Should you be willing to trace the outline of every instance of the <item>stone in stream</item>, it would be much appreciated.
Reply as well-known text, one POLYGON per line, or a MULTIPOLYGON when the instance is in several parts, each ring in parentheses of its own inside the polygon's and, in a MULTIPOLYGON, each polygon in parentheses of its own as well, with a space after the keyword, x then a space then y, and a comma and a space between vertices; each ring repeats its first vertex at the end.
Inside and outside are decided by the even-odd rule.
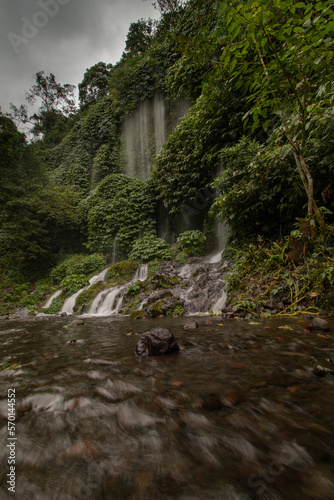
POLYGON ((327 321, 321 318, 314 318, 311 326, 313 331, 330 331, 330 329, 329 325, 327 321))
POLYGON ((183 329, 188 330, 194 330, 198 328, 198 324, 195 320, 191 321, 183 326, 183 329))
POLYGON ((71 323, 70 322, 68 326, 79 326, 84 325, 84 321, 81 319, 75 319, 77 320, 73 320, 71 323))
POLYGON ((150 330, 141 335, 141 337, 135 348, 135 353, 139 356, 157 356, 175 353, 179 351, 179 347, 172 333, 168 329, 158 328, 150 330))

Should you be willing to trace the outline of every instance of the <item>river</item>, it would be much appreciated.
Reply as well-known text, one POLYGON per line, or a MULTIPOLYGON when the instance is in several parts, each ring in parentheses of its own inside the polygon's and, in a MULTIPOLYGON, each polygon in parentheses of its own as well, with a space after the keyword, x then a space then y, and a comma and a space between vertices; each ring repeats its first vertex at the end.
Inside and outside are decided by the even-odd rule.
POLYGON ((304 328, 311 322, 305 319, 232 320, 204 317, 195 318, 199 326, 196 330, 184 330, 183 326, 194 318, 165 318, 139 321, 114 316, 84 318, 83 326, 68 326, 73 318, 63 317, 37 318, 25 322, 12 320, 0 322, 0 357, 1 475, 0 498, 24 500, 214 500, 334 500, 334 376, 321 368, 334 359, 334 337, 330 334, 317 334, 304 328), (156 358, 136 358, 134 349, 140 334, 153 327, 170 328, 180 346, 179 354, 156 358), (8 427, 8 390, 12 397, 15 391, 15 426, 8 427), (10 457, 13 461, 12 479, 15 484, 15 493, 9 491, 10 457), (9 428, 15 432, 10 437, 9 428))

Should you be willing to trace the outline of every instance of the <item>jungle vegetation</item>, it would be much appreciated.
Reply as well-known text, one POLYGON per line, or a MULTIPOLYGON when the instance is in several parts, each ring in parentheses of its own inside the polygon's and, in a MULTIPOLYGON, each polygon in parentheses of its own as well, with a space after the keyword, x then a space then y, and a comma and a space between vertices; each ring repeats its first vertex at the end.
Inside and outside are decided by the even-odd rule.
MULTIPOLYGON (((0 115, 0 253, 2 300, 1 312, 7 312, 9 304, 28 303, 27 294, 34 295, 34 304, 53 289, 52 272, 75 255, 78 260, 95 255, 97 263, 110 261, 116 251, 118 259, 132 256, 137 260, 175 258, 168 239, 164 243, 157 232, 161 211, 174 222, 184 214, 184 206, 199 220, 201 227, 186 227, 187 231, 198 231, 199 238, 187 235, 178 241, 194 240, 194 251, 179 247, 184 257, 200 254, 199 246, 212 240, 213 220, 226 220, 231 228, 230 247, 244 249, 264 239, 287 249, 279 265, 298 265, 298 259, 287 257, 295 241, 308 238, 300 258, 306 258, 306 248, 315 253, 319 240, 326 255, 326 281, 332 286, 330 241, 334 220, 334 144, 333 140, 334 116, 334 22, 332 1, 299 0, 217 0, 199 1, 160 0, 154 3, 162 16, 156 21, 141 19, 130 25, 123 55, 118 63, 98 62, 86 71, 78 86, 80 107, 75 107, 73 85, 58 83, 54 74, 46 75, 42 70, 35 75, 35 84, 26 93, 28 104, 11 105, 12 115, 0 115), (125 176, 121 124, 143 101, 153 99, 156 93, 162 94, 171 115, 180 100, 187 100, 190 109, 171 132, 161 151, 152 161, 150 178, 144 181, 125 176), (17 126, 30 123, 29 135, 25 136, 17 126), (29 116, 30 103, 38 103, 38 111, 29 116), (301 233, 301 220, 309 225, 309 233, 301 233)), ((89 277, 99 266, 92 266, 77 274, 89 277)))

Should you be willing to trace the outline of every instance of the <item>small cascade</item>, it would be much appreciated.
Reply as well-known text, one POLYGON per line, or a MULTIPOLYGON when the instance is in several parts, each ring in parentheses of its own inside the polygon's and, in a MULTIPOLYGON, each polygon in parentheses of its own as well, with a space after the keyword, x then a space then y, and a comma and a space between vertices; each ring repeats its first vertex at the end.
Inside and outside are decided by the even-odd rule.
POLYGON ((110 267, 105 268, 100 274, 97 275, 92 277, 89 281, 90 286, 98 282, 103 281, 105 280, 108 270, 109 272, 110 267))
POLYGON ((123 135, 125 143, 125 154, 126 174, 130 177, 139 179, 144 181, 150 176, 150 125, 151 119, 150 104, 147 99, 140 104, 132 115, 125 117, 123 124, 123 135))
POLYGON ((162 95, 158 94, 155 94, 154 101, 154 122, 155 144, 155 153, 158 154, 162 148, 163 145, 166 141, 166 120, 165 101, 162 95))
POLYGON ((221 251, 218 260, 211 259, 192 264, 187 264, 175 270, 176 274, 182 279, 181 286, 171 290, 175 298, 179 298, 183 303, 187 315, 208 314, 210 311, 215 314, 219 314, 221 310, 225 305, 227 296, 225 289, 224 272, 222 269, 223 265, 220 260, 221 251))
POLYGON ((60 313, 73 314, 76 302, 77 297, 84 291, 90 287, 90 285, 89 285, 85 287, 84 287, 65 300, 63 306, 60 313))
POLYGON ((217 249, 213 253, 208 256, 207 263, 217 263, 221 261, 221 256, 225 249, 230 233, 230 229, 226 222, 217 222, 215 227, 217 239, 217 249))
POLYGON ((62 290, 59 290, 57 291, 51 296, 43 307, 45 309, 49 308, 51 305, 54 299, 58 297, 62 292, 62 290))
POLYGON ((147 279, 148 271, 148 265, 146 264, 140 264, 138 268, 132 281, 134 282, 139 281, 144 281, 147 279))
POLYGON ((89 285, 86 286, 81 289, 65 300, 63 306, 60 313, 73 314, 77 298, 81 293, 89 288, 94 284, 100 281, 104 281, 106 276, 109 269, 109 267, 105 269, 102 272, 97 275, 92 277, 89 281, 89 285))
POLYGON ((116 303, 118 304, 120 296, 121 292, 125 291, 128 285, 129 284, 118 287, 115 287, 101 292, 97 295, 93 301, 89 311, 89 315, 103 316, 107 316, 112 315, 117 313, 116 303))
POLYGON ((133 277, 131 281, 123 285, 111 288, 103 291, 98 294, 93 301, 88 314, 95 316, 107 316, 114 315, 118 314, 122 306, 123 298, 126 292, 129 285, 138 281, 146 281, 148 273, 148 268, 147 264, 140 264, 133 277))

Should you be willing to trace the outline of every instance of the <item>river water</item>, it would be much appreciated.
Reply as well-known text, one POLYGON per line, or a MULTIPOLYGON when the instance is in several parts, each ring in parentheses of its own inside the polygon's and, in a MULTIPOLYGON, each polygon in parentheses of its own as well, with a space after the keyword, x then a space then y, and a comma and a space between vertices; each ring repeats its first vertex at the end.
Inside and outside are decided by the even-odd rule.
POLYGON ((25 322, 11 320, 0 322, 0 390, 1 442, 0 455, 1 473, 0 498, 24 500, 175 500, 258 500, 334 500, 334 377, 321 368, 334 356, 334 337, 330 334, 319 334, 304 330, 309 321, 293 319, 248 321, 202 317, 197 319, 199 326, 196 330, 183 330, 190 318, 169 318, 136 321, 114 316, 107 318, 86 318, 83 326, 68 326, 72 318, 39 318, 25 322), (181 347, 179 354, 157 358, 136 358, 134 349, 140 334, 153 327, 168 327, 181 347), (15 493, 8 491, 9 455, 7 418, 9 389, 15 389, 16 403, 15 437, 15 493))

